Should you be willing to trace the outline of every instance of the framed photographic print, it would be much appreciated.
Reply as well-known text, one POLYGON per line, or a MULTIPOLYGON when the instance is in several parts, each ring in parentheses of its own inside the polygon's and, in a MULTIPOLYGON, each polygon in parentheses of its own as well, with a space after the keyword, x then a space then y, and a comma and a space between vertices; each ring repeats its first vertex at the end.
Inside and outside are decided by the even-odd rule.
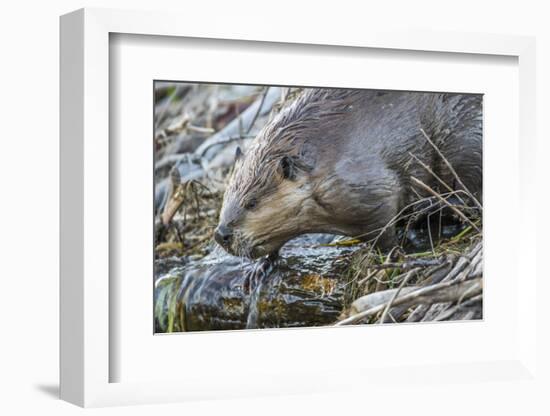
POLYGON ((154 332, 299 327, 376 322, 385 323, 482 319, 482 95, 339 88, 313 88, 155 81, 155 270, 154 332))
POLYGON ((373 28, 359 34, 344 30, 327 38, 321 29, 279 31, 271 24, 252 29, 246 36, 232 32, 227 22, 207 26, 193 21, 183 27, 174 14, 85 9, 61 17, 61 397, 82 406, 148 403, 208 398, 386 388, 398 377, 405 386, 462 381, 468 383, 530 380, 535 383, 536 324, 527 319, 536 307, 532 291, 537 277, 527 243, 534 240, 534 216, 525 215, 534 158, 530 145, 534 139, 534 42, 531 38, 497 35, 381 31, 373 28), (519 228, 502 228, 502 222, 511 217, 521 218, 519 228), (510 248, 509 237, 520 243, 510 248))

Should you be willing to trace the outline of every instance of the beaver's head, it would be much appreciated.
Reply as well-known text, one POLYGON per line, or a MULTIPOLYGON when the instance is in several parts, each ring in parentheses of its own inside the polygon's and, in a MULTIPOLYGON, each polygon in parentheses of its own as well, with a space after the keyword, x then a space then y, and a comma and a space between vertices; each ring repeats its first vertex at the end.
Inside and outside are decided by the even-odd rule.
POLYGON ((232 176, 225 193, 218 226, 215 232, 215 240, 227 251, 233 255, 256 258, 277 252, 288 240, 308 231, 304 226, 312 220, 308 218, 308 206, 311 200, 311 189, 309 175, 313 167, 299 149, 281 149, 269 142, 259 139, 243 155, 237 148, 237 158, 232 176))
POLYGON ((322 213, 326 211, 318 205, 328 181, 316 179, 320 142, 326 137, 333 143, 338 141, 328 132, 344 128, 336 123, 346 124, 342 114, 349 114, 357 94, 350 90, 331 91, 329 96, 326 89, 309 89, 282 110, 256 137, 244 155, 238 151, 233 173, 225 193, 218 226, 215 232, 215 240, 229 252, 235 255, 253 258, 275 253, 289 240, 301 234, 313 232, 326 232, 327 218, 322 213))

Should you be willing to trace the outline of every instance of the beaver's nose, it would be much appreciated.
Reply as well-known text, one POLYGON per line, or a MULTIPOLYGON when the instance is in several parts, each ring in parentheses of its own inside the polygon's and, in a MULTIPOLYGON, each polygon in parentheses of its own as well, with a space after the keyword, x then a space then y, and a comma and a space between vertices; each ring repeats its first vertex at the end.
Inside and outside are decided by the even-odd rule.
POLYGON ((219 225, 216 229, 214 235, 215 241, 223 247, 228 247, 231 243, 232 236, 233 234, 231 229, 223 225, 219 225))

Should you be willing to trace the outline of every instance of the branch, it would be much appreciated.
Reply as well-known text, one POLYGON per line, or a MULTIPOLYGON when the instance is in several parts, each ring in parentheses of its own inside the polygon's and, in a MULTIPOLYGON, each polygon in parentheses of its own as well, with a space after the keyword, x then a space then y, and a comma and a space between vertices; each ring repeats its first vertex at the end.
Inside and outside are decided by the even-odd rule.
MULTIPOLYGON (((460 281, 456 280, 437 284, 422 288, 402 296, 393 301, 393 305, 431 303, 453 302, 463 298, 476 296, 482 292, 482 278, 478 277, 470 280, 460 281)), ((341 326, 355 323, 365 318, 376 314, 384 310, 386 305, 382 304, 356 314, 338 322, 333 326, 341 326)))
POLYGON ((469 223, 478 233, 481 233, 480 229, 468 218, 459 210, 455 206, 451 204, 444 198, 431 188, 423 182, 418 179, 414 177, 411 177, 411 180, 422 188, 430 193, 450 208, 460 217, 465 221, 469 223))
POLYGON ((422 128, 420 130, 430 145, 434 148, 437 153, 441 158, 446 165, 457 181, 462 187, 469 195, 476 204, 482 211, 483 208, 480 203, 468 189, 464 184, 450 163, 441 152, 439 149, 432 141, 422 128))

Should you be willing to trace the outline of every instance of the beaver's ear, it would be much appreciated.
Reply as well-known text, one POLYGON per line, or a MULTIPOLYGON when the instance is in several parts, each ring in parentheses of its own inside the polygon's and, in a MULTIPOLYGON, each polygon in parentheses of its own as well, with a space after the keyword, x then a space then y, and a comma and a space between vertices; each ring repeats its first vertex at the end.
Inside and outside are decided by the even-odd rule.
POLYGON ((239 160, 242 157, 243 153, 240 147, 241 146, 237 146, 235 154, 235 161, 239 160))
POLYGON ((281 158, 280 163, 280 167, 282 175, 285 179, 292 180, 296 179, 297 168, 295 164, 295 162, 291 157, 285 156, 281 158))

